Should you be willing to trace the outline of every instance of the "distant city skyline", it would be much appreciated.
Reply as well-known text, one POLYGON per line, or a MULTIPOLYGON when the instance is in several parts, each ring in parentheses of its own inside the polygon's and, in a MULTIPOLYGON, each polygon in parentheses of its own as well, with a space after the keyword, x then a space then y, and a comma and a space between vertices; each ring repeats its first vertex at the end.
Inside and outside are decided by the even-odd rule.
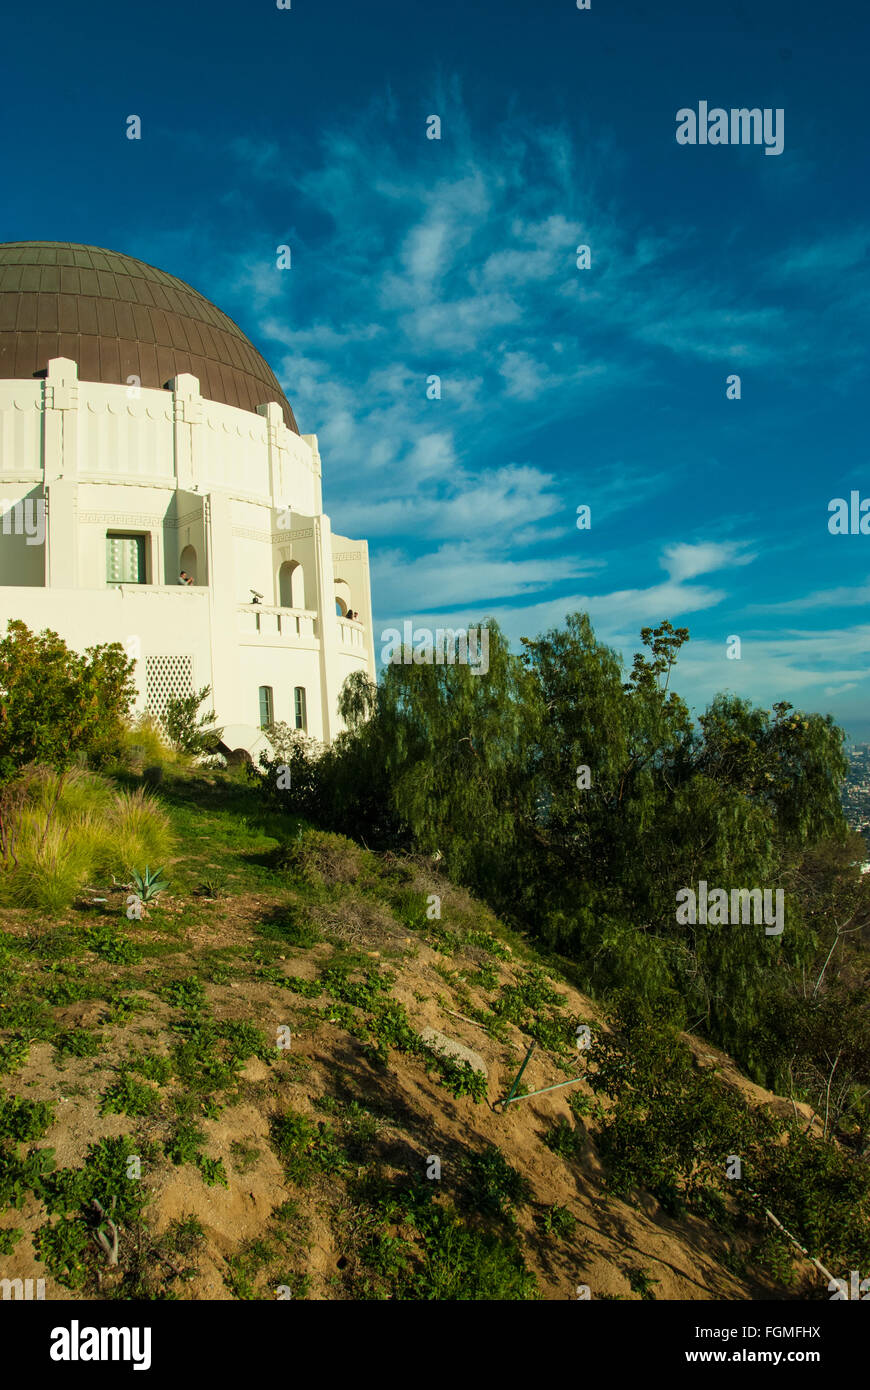
POLYGON ((702 15, 694 3, 598 5, 582 12, 567 0, 476 6, 449 0, 430 11, 401 0, 251 8, 154 6, 118 40, 117 7, 98 0, 65 25, 27 8, 5 16, 8 51, 0 240, 62 239, 115 248, 179 275, 230 313, 275 369, 304 431, 317 430, 324 463, 324 507, 338 532, 370 539, 375 637, 408 621, 434 630, 495 617, 516 644, 582 608, 629 665, 642 627, 668 619, 691 630, 673 684, 697 714, 719 689, 833 715, 853 740, 870 741, 870 535, 828 529, 833 499, 870 499, 866 417, 870 268, 864 89, 869 20, 863 7, 740 0, 702 15), (771 144, 678 142, 681 111, 770 111, 771 144), (129 117, 140 117, 142 139, 127 139, 129 117), (576 526, 581 505, 591 508, 588 530, 576 526), (732 637, 740 637, 740 660, 726 655, 732 637))

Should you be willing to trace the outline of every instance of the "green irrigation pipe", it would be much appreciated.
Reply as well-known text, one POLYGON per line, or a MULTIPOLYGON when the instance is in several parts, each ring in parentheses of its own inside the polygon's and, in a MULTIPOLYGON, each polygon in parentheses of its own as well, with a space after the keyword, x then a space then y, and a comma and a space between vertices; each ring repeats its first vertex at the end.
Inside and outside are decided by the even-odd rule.
POLYGON ((533 1040, 512 1085, 508 1097, 501 1103, 504 1108, 510 1103, 560 1088, 584 1079, 582 1076, 560 1083, 533 1091, 521 1096, 515 1094, 526 1066, 536 1045, 535 1041, 533 1040))
POLYGON ((509 1104, 513 1100, 515 1093, 528 1062, 536 1045, 533 1039, 528 1049, 527 1053, 515 1078, 508 1097, 503 1103, 505 1105, 509 1104))
POLYGON ((510 1103, 525 1099, 573 1084, 584 1079, 583 1075, 570 1080, 517 1096, 510 1095, 503 1103, 505 1106, 510 1103))

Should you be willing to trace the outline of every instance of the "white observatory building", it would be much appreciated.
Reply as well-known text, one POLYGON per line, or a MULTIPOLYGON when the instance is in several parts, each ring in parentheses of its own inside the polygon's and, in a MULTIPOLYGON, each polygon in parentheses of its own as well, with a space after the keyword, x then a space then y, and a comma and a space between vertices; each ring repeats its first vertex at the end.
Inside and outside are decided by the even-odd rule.
POLYGON ((274 718, 328 743, 340 730, 336 701, 346 675, 359 669, 375 675, 367 541, 335 535, 322 508, 320 458, 316 435, 300 435, 292 410, 269 366, 233 321, 182 280, 128 256, 84 245, 50 242, 0 243, 0 635, 10 619, 21 619, 33 630, 51 629, 75 650, 117 640, 136 659, 137 707, 161 715, 168 698, 208 686, 227 749, 257 754, 264 741, 259 729, 274 718))

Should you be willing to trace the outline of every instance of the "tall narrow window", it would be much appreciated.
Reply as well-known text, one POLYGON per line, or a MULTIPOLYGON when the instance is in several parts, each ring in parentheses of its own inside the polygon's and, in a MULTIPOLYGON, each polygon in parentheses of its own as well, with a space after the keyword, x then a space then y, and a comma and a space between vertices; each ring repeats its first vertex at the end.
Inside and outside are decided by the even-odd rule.
POLYGON ((145 536, 107 532, 106 541, 106 581, 111 584, 146 584, 145 547, 145 536))
POLYGON ((265 727, 273 722, 273 687, 263 686, 259 688, 260 727, 265 727))
POLYGON ((306 693, 304 687, 296 687, 294 692, 295 712, 295 727, 307 733, 307 722, 306 693))

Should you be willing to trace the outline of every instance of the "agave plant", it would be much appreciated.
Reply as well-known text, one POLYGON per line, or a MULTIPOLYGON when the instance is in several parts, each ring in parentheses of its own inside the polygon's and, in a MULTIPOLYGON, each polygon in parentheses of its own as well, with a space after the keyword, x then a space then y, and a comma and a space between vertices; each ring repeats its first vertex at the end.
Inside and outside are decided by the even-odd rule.
POLYGON ((133 885, 141 902, 147 903, 156 899, 169 885, 168 881, 161 878, 162 868, 152 872, 146 864, 144 875, 134 871, 132 875, 133 885))

